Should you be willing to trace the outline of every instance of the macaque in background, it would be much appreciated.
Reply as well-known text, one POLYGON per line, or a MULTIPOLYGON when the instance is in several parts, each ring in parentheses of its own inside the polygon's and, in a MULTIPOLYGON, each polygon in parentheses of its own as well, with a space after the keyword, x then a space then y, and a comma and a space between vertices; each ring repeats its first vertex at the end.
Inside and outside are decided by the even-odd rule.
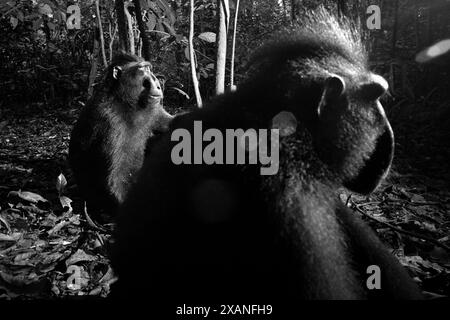
POLYGON ((161 103, 163 94, 159 81, 153 74, 151 64, 136 56, 125 54, 118 54, 106 70, 102 84, 83 110, 72 132, 69 151, 69 159, 77 184, 82 195, 87 202, 88 209, 90 214, 105 214, 109 216, 114 216, 118 206, 123 202, 143 163, 147 140, 157 134, 167 131, 173 117, 165 111, 161 103))

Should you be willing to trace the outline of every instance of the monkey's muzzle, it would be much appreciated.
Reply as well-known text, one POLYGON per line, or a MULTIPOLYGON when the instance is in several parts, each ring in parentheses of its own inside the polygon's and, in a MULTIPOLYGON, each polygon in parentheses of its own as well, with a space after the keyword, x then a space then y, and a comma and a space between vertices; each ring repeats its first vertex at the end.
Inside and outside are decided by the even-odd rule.
POLYGON ((161 98, 163 97, 163 93, 160 85, 158 80, 154 77, 153 76, 151 77, 146 77, 143 81, 143 86, 147 92, 148 97, 155 98, 161 98))
POLYGON ((389 171, 393 159, 394 151, 394 135, 391 126, 387 123, 384 133, 379 136, 376 142, 375 149, 366 161, 356 177, 350 181, 345 183, 345 187, 353 191, 363 194, 368 194, 372 192, 387 175, 389 171))

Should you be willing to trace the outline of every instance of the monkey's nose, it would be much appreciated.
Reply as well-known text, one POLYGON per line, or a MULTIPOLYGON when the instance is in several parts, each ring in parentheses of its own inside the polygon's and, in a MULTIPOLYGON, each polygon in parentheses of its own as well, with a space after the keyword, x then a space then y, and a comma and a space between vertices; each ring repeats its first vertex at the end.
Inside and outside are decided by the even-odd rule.
POLYGON ((154 83, 154 85, 157 90, 161 90, 161 87, 158 79, 152 74, 151 77, 152 83, 154 83))

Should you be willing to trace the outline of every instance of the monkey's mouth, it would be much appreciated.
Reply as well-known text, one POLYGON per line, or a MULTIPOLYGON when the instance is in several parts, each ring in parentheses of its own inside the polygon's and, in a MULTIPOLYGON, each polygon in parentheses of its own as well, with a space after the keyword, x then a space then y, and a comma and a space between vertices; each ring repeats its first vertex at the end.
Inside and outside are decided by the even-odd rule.
POLYGON ((377 140, 375 148, 369 159, 365 161, 364 165, 356 177, 343 184, 350 190, 363 194, 368 194, 373 191, 387 174, 393 159, 394 149, 394 138, 392 130, 389 123, 385 131, 377 140))

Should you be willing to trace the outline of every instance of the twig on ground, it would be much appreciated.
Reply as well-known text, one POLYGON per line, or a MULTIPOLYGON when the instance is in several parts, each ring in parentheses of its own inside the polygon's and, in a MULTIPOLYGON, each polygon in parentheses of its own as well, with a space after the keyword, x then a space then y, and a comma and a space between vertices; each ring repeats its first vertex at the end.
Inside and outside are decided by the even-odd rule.
POLYGON ((97 231, 98 231, 109 234, 107 233, 110 233, 105 229, 100 226, 96 225, 95 223, 90 217, 87 212, 87 206, 85 201, 84 203, 84 212, 88 226, 92 228, 97 231))
POLYGON ((353 202, 352 203, 352 208, 356 209, 359 212, 369 218, 377 222, 386 226, 391 229, 404 234, 427 241, 436 245, 450 252, 450 247, 444 244, 443 244, 436 240, 426 236, 420 235, 416 233, 405 230, 402 229, 391 224, 387 222, 381 221, 367 213, 364 210, 360 209, 358 205, 353 202))

